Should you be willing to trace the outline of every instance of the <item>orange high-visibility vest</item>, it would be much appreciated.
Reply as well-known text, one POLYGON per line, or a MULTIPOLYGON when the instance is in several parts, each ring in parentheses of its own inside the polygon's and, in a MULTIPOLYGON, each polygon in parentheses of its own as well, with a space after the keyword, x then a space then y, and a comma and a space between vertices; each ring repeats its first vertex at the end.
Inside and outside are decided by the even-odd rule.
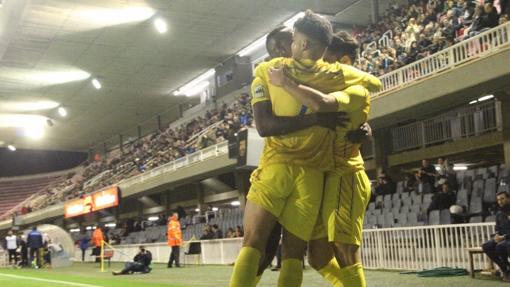
POLYGON ((171 216, 167 226, 167 231, 168 245, 171 246, 181 246, 182 242, 182 233, 179 221, 178 221, 176 216, 171 216))
POLYGON ((104 239, 103 233, 101 229, 100 228, 96 228, 93 233, 92 238, 92 244, 97 247, 100 247, 101 245, 101 241, 105 240, 104 239))

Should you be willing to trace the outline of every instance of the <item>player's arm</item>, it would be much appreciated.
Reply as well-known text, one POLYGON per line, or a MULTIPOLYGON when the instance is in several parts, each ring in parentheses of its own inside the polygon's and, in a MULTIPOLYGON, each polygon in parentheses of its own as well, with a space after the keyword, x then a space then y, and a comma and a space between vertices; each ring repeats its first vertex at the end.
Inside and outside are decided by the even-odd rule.
POLYGON ((346 118, 342 121, 341 117, 346 115, 321 115, 313 114, 301 115, 290 117, 276 116, 273 112, 268 90, 266 83, 259 77, 255 77, 252 83, 252 102, 255 124, 259 135, 263 137, 283 135, 305 129, 315 125, 319 125, 327 128, 334 129, 338 125, 346 124, 346 118))

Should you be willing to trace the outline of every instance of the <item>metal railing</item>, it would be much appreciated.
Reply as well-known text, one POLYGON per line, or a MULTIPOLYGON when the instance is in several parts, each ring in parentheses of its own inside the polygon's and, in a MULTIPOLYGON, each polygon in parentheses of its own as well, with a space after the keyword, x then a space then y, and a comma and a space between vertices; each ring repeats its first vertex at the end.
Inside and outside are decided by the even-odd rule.
POLYGON ((428 146, 469 137, 477 136, 482 134, 495 131, 501 128, 502 124, 498 115, 501 113, 498 101, 491 101, 485 103, 466 107, 436 117, 394 128, 391 130, 392 136, 392 151, 396 152, 428 146))
POLYGON ((134 184, 143 182, 148 179, 152 177, 160 175, 164 173, 171 172, 176 170, 190 165, 195 163, 204 161, 221 155, 228 154, 228 143, 229 142, 225 141, 218 144, 206 148, 185 156, 176 160, 155 168, 142 174, 123 180, 118 184, 121 188, 129 186, 134 184))
MULTIPOLYGON (((480 247, 482 243, 490 239, 490 234, 494 233, 495 223, 480 223, 478 224, 466 224, 431 226, 364 230, 363 237, 362 260, 366 268, 406 270, 417 270, 441 267, 456 267, 470 269, 467 248, 480 247)), ((474 269, 483 269, 487 261, 486 256, 477 256, 474 260, 474 269)))
POLYGON ((373 99, 392 90, 399 89, 418 80, 458 66, 472 60, 498 51, 501 47, 506 46, 510 43, 510 22, 508 22, 470 38, 462 41, 452 46, 427 57, 386 74, 380 77, 383 87, 380 92, 372 94, 373 99))

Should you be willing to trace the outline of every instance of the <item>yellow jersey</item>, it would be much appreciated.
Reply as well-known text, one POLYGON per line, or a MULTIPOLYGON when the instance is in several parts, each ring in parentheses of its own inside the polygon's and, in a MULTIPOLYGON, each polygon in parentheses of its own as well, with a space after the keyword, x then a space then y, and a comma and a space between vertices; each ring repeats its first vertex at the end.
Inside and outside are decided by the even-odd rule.
MULTIPOLYGON (((360 84, 364 86, 370 86, 370 79, 367 74, 349 66, 340 64, 329 64, 321 60, 317 61, 304 60, 299 62, 290 58, 278 58, 262 63, 256 68, 251 88, 252 96, 252 105, 262 101, 271 101, 273 113, 277 116, 295 116, 312 113, 303 105, 282 88, 270 84, 269 77, 269 69, 286 66, 289 72, 289 76, 296 82, 318 89, 325 93, 331 93, 342 90, 351 85, 360 84)), ((266 137, 264 148, 260 161, 259 166, 279 163, 310 167, 322 170, 332 170, 335 166, 333 158, 333 142, 335 138, 335 133, 323 127, 313 126, 287 135, 266 137)))

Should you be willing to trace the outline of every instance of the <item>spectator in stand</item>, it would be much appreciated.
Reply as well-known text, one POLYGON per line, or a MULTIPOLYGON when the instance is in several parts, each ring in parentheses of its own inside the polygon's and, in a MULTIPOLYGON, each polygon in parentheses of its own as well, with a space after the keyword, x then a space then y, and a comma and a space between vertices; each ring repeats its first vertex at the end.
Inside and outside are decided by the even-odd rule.
POLYGON ((17 264, 17 256, 16 251, 18 247, 18 241, 17 237, 12 230, 8 230, 8 234, 5 238, 6 242, 6 245, 9 257, 9 264, 17 264))
POLYGON ((214 239, 214 235, 215 236, 210 225, 205 225, 204 228, 202 236, 201 235, 200 240, 207 240, 214 239))
POLYGON ((235 235, 235 237, 244 237, 244 232, 241 226, 238 225, 236 228, 235 235))
POLYGON ((82 262, 86 261, 85 260, 85 253, 89 246, 90 239, 87 233, 83 230, 82 229, 81 237, 79 240, 79 247, 82 252, 82 262))
POLYGON ((133 258, 133 262, 126 262, 124 269, 118 272, 112 272, 113 275, 123 275, 132 274, 138 272, 144 274, 148 273, 152 270, 150 266, 152 259, 152 255, 150 251, 146 250, 144 246, 139 246, 139 253, 133 258))
POLYGON ((223 237, 223 233, 222 231, 217 224, 213 224, 215 225, 212 225, 212 231, 214 235, 214 239, 222 239, 223 237))
POLYGON ((441 184, 445 182, 449 184, 449 185, 453 190, 457 190, 458 186, 456 174, 453 168, 453 164, 451 164, 449 160, 443 157, 439 157, 437 163, 439 168, 437 171, 437 177, 439 184, 441 184))
POLYGON ((510 252, 510 196, 507 192, 498 192, 497 197, 497 202, 500 208, 500 209, 496 216, 496 226, 495 228, 496 232, 491 240, 485 242, 482 246, 484 252, 493 262, 497 264, 501 271, 503 277, 503 281, 510 282, 510 265, 508 259, 510 252))
POLYGON ((226 238, 233 238, 235 237, 235 233, 234 229, 230 227, 231 228, 228 228, 226 235, 225 239, 226 238))
POLYGON ((396 191, 396 185, 391 178, 385 171, 381 171, 381 172, 378 179, 378 183, 376 186, 376 195, 381 195, 394 194, 396 191))
POLYGON ((182 244, 182 232, 181 227, 179 221, 178 213, 173 213, 173 215, 168 218, 167 234, 168 244, 172 250, 169 259, 167 267, 172 269, 174 261, 177 268, 181 267, 180 264, 180 247, 182 244))
POLYGON ((30 263, 31 261, 33 265, 34 263, 34 258, 35 260, 35 268, 37 269, 41 267, 40 249, 43 247, 43 237, 41 233, 36 229, 38 228, 34 226, 31 231, 28 235, 27 241, 27 245, 30 250, 30 263))
POLYGON ((427 214, 428 214, 433 210, 441 210, 448 209, 453 205, 456 203, 456 197, 455 193, 451 190, 449 185, 448 183, 444 183, 441 187, 441 191, 433 195, 432 200, 427 210, 427 214))
POLYGON ((425 159, 423 160, 422 161, 422 166, 420 169, 419 176, 420 174, 420 180, 424 186, 423 187, 423 191, 426 193, 431 192, 435 192, 435 187, 434 189, 435 183, 436 171, 435 167, 431 164, 425 159))

